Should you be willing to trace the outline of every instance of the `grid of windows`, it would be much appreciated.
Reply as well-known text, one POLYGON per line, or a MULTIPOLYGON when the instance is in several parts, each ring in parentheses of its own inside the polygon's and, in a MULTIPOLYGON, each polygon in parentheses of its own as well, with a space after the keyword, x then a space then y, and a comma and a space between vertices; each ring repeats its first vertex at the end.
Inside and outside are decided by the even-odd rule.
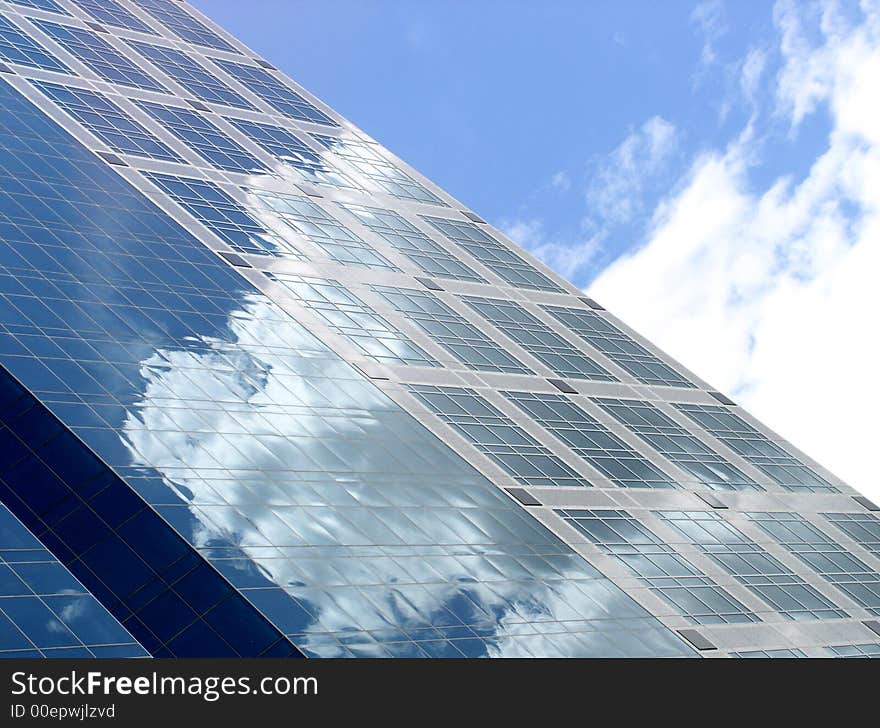
POLYGON ((864 608, 874 614, 880 614, 880 574, 848 552, 839 544, 827 536, 797 513, 780 513, 757 512, 747 514, 752 521, 800 560, 864 608))
POLYGON ((13 4, 41 10, 44 10, 64 15, 69 15, 69 13, 52 0, 7 0, 13 4))
POLYGON ((640 382, 655 385, 694 388, 695 386, 635 340, 613 325, 596 312, 591 310, 551 306, 543 306, 545 310, 640 382))
POLYGON ((236 250, 244 254, 281 255, 287 257, 302 258, 301 254, 262 222, 251 215, 236 201, 216 185, 208 181, 155 173, 143 173, 146 177, 160 188, 204 225, 236 250))
POLYGON ((39 45, 11 22, 0 15, 0 58, 8 62, 58 72, 69 72, 68 68, 62 63, 51 55, 48 50, 39 45))
POLYGON ((195 61, 182 52, 171 48, 136 41, 128 40, 128 44, 165 74, 169 76, 200 100, 241 109, 255 110, 254 106, 195 61))
POLYGON ((572 510, 555 510, 554 512, 604 551, 621 562, 641 579, 651 590, 677 609, 679 613, 698 624, 744 623, 760 621, 753 613, 661 540, 624 510, 572 510))
POLYGON ((319 154, 310 148, 291 131, 274 125, 246 120, 227 117, 227 121, 234 126, 243 134, 270 154, 290 164, 311 182, 346 188, 356 188, 356 184, 326 162, 319 154))
POLYGON ((197 20, 178 2, 172 2, 172 0, 134 0, 135 3, 161 22, 177 36, 196 45, 204 46, 231 52, 238 52, 234 47, 202 23, 197 20))
MULTIPOLYGON (((53 557, 43 546, 5 506, 0 503, 0 657, 147 657, 148 653, 132 637, 57 559, 53 557)), ((0 425, 0 437, 5 443, 8 431, 0 425)))
POLYGON ((443 347, 469 368, 484 371, 529 374, 530 370, 506 352, 501 346, 490 339, 479 329, 428 291, 421 291, 378 286, 373 289, 380 294, 397 310, 418 326, 439 345, 443 347))
POLYGON ((57 105, 110 147, 117 152, 167 161, 182 162, 182 158, 126 113, 102 95, 94 91, 39 81, 31 81, 37 88, 57 105))
POLYGON ((217 168, 245 174, 266 169, 265 165, 203 117, 197 111, 142 101, 137 101, 138 106, 197 152, 201 156, 217 168))
POLYGON ((880 557, 880 518, 874 515, 866 513, 827 513, 822 515, 851 538, 876 556, 880 557))
POLYGON ((762 548, 713 512, 681 512, 665 511, 657 514, 691 543, 697 546, 724 569, 785 617, 794 620, 830 619, 847 617, 847 614, 762 548))
POLYGON ((669 477, 587 413, 563 395, 516 392, 503 392, 506 397, 534 419, 539 424, 620 487, 672 488, 676 486, 669 477))
POLYGON ((294 119, 330 126, 338 126, 333 120, 304 98, 265 69, 218 59, 212 59, 222 69, 279 112, 294 119))
POLYGON ((368 228, 415 263, 422 271, 436 277, 479 282, 486 281, 473 271, 469 266, 439 245, 397 213, 389 210, 350 204, 341 205, 368 228))
POLYGON ((729 657, 742 658, 806 658, 807 656, 802 650, 794 648, 794 649, 758 650, 754 651, 734 652, 729 653, 729 657))
POLYGON ((347 364, 330 351, 154 204, 171 205, 162 193, 146 197, 8 85, 0 82, 0 198, 5 216, 0 253, 0 375, 0 417, 9 414, 5 404, 24 396, 35 417, 17 426, 37 440, 45 468, 72 475, 35 490, 35 470, 0 457, 3 496, 34 521, 50 513, 63 523, 62 542, 86 587, 117 603, 134 636, 155 655, 295 655, 294 641, 310 655, 420 655, 645 656, 694 655, 690 648, 347 364), (36 397, 57 413, 56 428, 44 435, 49 414, 36 397), (112 494, 90 490, 111 480, 112 494), (67 510, 71 494, 76 496, 75 516, 67 510))
POLYGON ((401 332, 335 281, 273 273, 272 278, 280 283, 302 304, 318 315, 328 326, 351 342, 365 355, 381 363, 396 365, 427 366, 431 367, 440 365, 401 332))
POLYGON ((725 407, 713 405, 675 404, 676 408, 717 438, 739 455, 762 471, 778 484, 791 491, 819 492, 837 492, 831 484, 762 433, 725 407))
POLYGON ((479 450, 511 475, 516 481, 529 486, 590 486, 592 485, 527 433, 511 422, 509 418, 490 404, 473 390, 461 388, 413 385, 408 389, 439 417, 465 437, 479 450))
POLYGON ((386 159, 379 150, 377 145, 349 137, 344 138, 318 134, 312 134, 314 138, 337 157, 343 159, 363 177, 376 185, 382 190, 395 197, 440 205, 445 205, 442 200, 386 159))
POLYGON ((449 239, 460 246, 509 284, 516 287, 557 292, 562 292, 561 288, 550 279, 512 251, 512 250, 472 223, 456 220, 423 216, 425 220, 449 239))
POLYGON ((97 20, 111 26, 156 35, 153 30, 127 9, 114 0, 71 0, 77 5, 97 20))
POLYGON ((862 644, 836 646, 830 646, 825 648, 828 653, 836 658, 880 658, 880 643, 868 643, 862 644))
POLYGON ((118 51, 91 31, 42 20, 33 20, 36 26, 63 47, 102 79, 124 86, 162 92, 167 91, 161 84, 139 68, 118 51))
POLYGON ((258 191, 255 196, 272 213, 297 232, 323 250, 328 257, 343 265, 353 265, 378 269, 397 270, 394 266, 357 236, 346 228, 322 209, 303 197, 264 191, 258 191))
POLYGON ((697 480, 714 489, 736 490, 749 489, 761 489, 759 485, 696 438, 650 403, 641 401, 603 398, 595 398, 595 402, 604 410, 645 441, 661 454, 686 471, 692 474, 697 480))
POLYGON ((613 376, 591 359, 582 354, 577 349, 517 303, 510 301, 477 297, 462 297, 462 300, 510 338, 560 376, 581 379, 604 381, 618 381, 613 376))

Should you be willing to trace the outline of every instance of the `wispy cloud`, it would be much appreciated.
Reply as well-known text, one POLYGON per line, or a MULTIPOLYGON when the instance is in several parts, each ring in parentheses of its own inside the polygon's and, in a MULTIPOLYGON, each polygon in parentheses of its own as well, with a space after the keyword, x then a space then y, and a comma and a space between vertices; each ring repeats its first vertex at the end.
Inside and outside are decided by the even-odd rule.
POLYGON ((550 267, 569 279, 574 279, 588 265, 593 261, 599 247, 600 241, 597 237, 590 237, 573 243, 554 241, 549 238, 540 219, 532 218, 503 221, 498 226, 510 239, 528 250, 550 267))
POLYGON ((642 207, 642 195, 645 182, 661 168, 675 148, 677 141, 676 126, 659 116, 653 116, 642 124, 640 128, 630 133, 599 167, 587 191, 588 208, 591 216, 596 218, 601 228, 628 220, 642 207))
POLYGON ((706 0, 696 5, 691 14, 691 20, 703 42, 700 63, 701 67, 706 67, 715 63, 718 59, 716 44, 727 31, 727 27, 724 17, 724 8, 720 0, 706 0))
POLYGON ((750 103, 754 103, 760 88, 761 82, 767 66, 767 53, 763 49, 757 48, 753 48, 748 52, 741 65, 739 81, 740 81, 740 90, 743 98, 750 103))
MULTIPOLYGON (((880 497, 873 452, 877 432, 871 413, 880 407, 880 391, 865 384, 875 379, 880 343, 876 320, 880 307, 880 244, 880 98, 876 84, 880 74, 880 11, 876 2, 864 3, 859 17, 849 17, 832 5, 779 2, 774 13, 782 65, 768 101, 793 128, 820 107, 827 108, 833 125, 826 146, 801 181, 781 176, 757 189, 748 174, 762 153, 749 126, 726 147, 701 153, 671 194, 657 206, 643 247, 612 264, 594 283, 590 291, 646 335, 723 390, 734 393, 760 417, 855 486, 880 497)), ((742 94, 755 94, 763 69, 757 55, 743 61, 742 94)))

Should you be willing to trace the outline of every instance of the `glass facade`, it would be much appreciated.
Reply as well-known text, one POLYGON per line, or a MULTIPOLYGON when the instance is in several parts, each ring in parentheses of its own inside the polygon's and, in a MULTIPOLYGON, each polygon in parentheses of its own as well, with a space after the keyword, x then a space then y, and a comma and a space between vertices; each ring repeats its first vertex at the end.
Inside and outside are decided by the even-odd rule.
POLYGON ((878 651, 869 624, 878 611, 880 522, 844 484, 698 383, 502 235, 185 3, 168 0, 0 0, 0 560, 0 656, 255 657, 510 657, 870 656, 878 651))

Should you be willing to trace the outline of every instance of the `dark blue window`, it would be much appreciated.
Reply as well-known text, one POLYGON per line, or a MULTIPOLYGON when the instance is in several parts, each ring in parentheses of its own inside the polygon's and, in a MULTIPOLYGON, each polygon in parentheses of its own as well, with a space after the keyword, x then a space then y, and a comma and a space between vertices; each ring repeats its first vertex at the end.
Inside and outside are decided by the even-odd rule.
POLYGON ((260 161, 195 111, 171 106, 139 101, 138 105, 166 128, 192 148, 213 165, 221 169, 247 174, 253 171, 267 169, 260 161))
POLYGON ((0 58, 9 62, 59 72, 69 72, 68 68, 60 61, 50 55, 48 51, 22 32, 18 27, 4 17, 0 16, 0 58))
POLYGON ((45 82, 33 81, 34 85, 50 99, 115 151, 162 160, 180 162, 185 161, 149 131, 101 94, 88 90, 45 82))
POLYGON ((327 125, 336 126, 336 123, 312 104, 265 69, 218 59, 213 59, 221 68, 279 112, 294 119, 327 125))
POLYGON ((35 24, 45 33, 62 46, 101 78, 125 86, 164 92, 165 88, 109 44, 88 30, 35 19, 35 24))
POLYGON ((150 34, 155 34, 155 32, 128 10, 114 0, 71 0, 97 20, 111 26, 118 27, 150 34))
POLYGON ((214 32, 193 17, 180 3, 169 0, 134 0, 138 5, 161 22, 180 38, 195 44, 232 52, 238 52, 235 48, 214 32))
POLYGON ((182 52, 167 47, 129 40, 128 42, 137 52, 199 99, 203 101, 220 104, 232 107, 252 110, 256 108, 196 62, 182 52))

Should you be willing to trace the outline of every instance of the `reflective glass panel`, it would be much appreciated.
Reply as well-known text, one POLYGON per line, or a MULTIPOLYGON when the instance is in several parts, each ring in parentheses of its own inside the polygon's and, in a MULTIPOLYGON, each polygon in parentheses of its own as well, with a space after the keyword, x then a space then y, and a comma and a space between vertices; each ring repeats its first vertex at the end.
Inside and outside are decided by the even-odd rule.
POLYGON ((739 455, 765 473, 774 481, 788 490, 810 492, 836 492, 835 488, 826 480, 763 433, 723 406, 688 404, 674 404, 676 408, 717 438, 739 455))
POLYGON ((94 91, 45 82, 33 81, 32 83, 44 94, 92 133, 117 152, 167 161, 182 162, 182 158, 125 112, 102 95, 94 91))
POLYGON ((623 487, 671 488, 676 486, 673 480, 594 418, 563 395, 516 392, 504 392, 503 394, 538 423, 617 485, 623 487))
POLYGON ((604 410, 653 447, 662 455, 692 475, 699 481, 713 489, 734 490, 750 489, 761 490, 760 486, 734 466, 650 403, 641 401, 597 398, 595 402, 604 410))
POLYGON ((674 607, 678 612, 697 624, 745 623, 760 621, 752 612, 684 558, 626 511, 616 510, 582 510, 569 509, 554 511, 561 517, 609 555, 617 559, 633 572, 655 593, 674 607))
POLYGON ((509 473, 517 482, 532 486, 591 486, 589 482, 473 390, 449 387, 419 386, 412 385, 408 389, 442 419, 466 438, 480 451, 509 473))
POLYGON ((813 570, 834 585, 855 602, 874 614, 880 614, 880 573, 867 565, 798 514, 781 512, 775 513, 757 512, 748 514, 749 518, 775 540, 813 570))
POLYGON ((674 512, 668 511, 657 514, 679 532, 688 542, 697 546, 726 571, 788 619, 801 620, 845 618, 847 614, 805 581, 762 548, 716 514, 711 512, 674 512))
POLYGON ((133 0, 137 5, 161 22, 177 36, 196 45, 204 46, 230 52, 239 52, 234 47, 205 25, 192 16, 181 3, 170 0, 133 0))
POLYGON ((111 45, 100 38, 93 32, 80 28, 62 25, 44 20, 33 20, 36 26, 93 71, 100 78, 120 85, 154 91, 165 92, 165 87, 133 63, 111 45))
POLYGON ((419 327, 438 344, 443 347, 470 369, 514 373, 530 373, 529 369, 505 351, 502 346, 493 341, 477 327, 429 292, 378 286, 373 289, 381 295, 398 311, 419 327))
POLYGON ((550 279, 518 255, 510 248, 473 223, 457 220, 424 216, 424 219, 453 242, 457 244, 510 285, 523 288, 558 292, 562 292, 561 288, 550 279))
POLYGON ((616 381, 616 378, 516 302, 489 298, 468 296, 461 299, 512 340, 521 346, 560 376, 581 379, 604 381, 616 381))
POLYGON ((639 381, 647 384, 693 388, 694 385, 651 352, 593 310, 552 306, 544 306, 544 309, 554 316, 571 330, 639 381))

